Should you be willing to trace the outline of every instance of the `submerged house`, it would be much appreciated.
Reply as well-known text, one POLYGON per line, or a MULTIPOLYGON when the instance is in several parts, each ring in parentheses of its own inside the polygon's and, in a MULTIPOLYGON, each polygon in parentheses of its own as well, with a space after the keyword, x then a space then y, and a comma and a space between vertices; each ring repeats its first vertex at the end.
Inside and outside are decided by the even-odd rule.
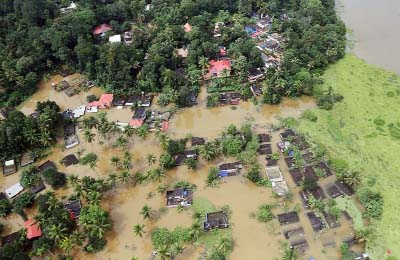
POLYGON ((135 110, 135 111, 131 121, 129 122, 129 126, 133 128, 138 128, 143 125, 147 115, 146 112, 146 108, 140 108, 140 107, 135 110))
POLYGON ((122 109, 125 104, 126 100, 127 99, 123 96, 114 96, 112 102, 112 106, 117 107, 117 109, 122 109))
POLYGON ((3 167, 3 175, 6 176, 13 174, 17 172, 17 169, 15 164, 15 160, 13 158, 12 160, 8 160, 4 162, 3 167))
POLYGON ((191 140, 191 145, 193 146, 204 145, 205 143, 205 139, 200 137, 192 137, 191 140))
POLYGON ((67 166, 78 164, 78 162, 79 162, 77 158, 74 154, 70 154, 66 156, 61 160, 61 164, 65 166, 65 167, 69 167, 67 166))
POLYGON ((204 231, 209 231, 216 228, 220 229, 229 227, 228 217, 226 213, 222 211, 218 211, 218 212, 207 213, 206 216, 205 223, 204 221, 203 227, 204 231))
POLYGON ((248 78, 249 82, 254 82, 258 80, 260 80, 264 78, 264 74, 261 70, 260 68, 250 68, 248 71, 248 78))
POLYGON ((37 223, 32 219, 28 219, 28 220, 24 222, 24 227, 26 228, 27 232, 26 237, 28 238, 26 239, 31 239, 41 237, 42 233, 41 229, 38 223, 37 223))
POLYGON ((266 168, 266 172, 268 179, 272 182, 276 182, 283 181, 284 179, 279 167, 277 166, 267 166, 266 168))
POLYGON ((308 218, 312 227, 315 233, 316 232, 321 231, 323 228, 324 230, 324 224, 320 217, 319 217, 313 212, 308 212, 307 214, 307 218, 308 218))
POLYGON ((296 223, 300 221, 298 213, 294 211, 291 212, 279 214, 278 213, 277 218, 280 224, 283 225, 291 224, 296 223))
POLYGON ((112 94, 102 94, 99 99, 98 101, 94 101, 88 104, 88 107, 96 107, 102 109, 106 108, 110 108, 112 105, 112 103, 114 95, 112 94))
POLYGON ((262 93, 262 89, 261 87, 256 85, 252 85, 251 87, 250 85, 250 89, 254 97, 262 95, 263 91, 262 93))
POLYGON ((188 206, 192 205, 193 199, 193 191, 189 189, 185 188, 178 188, 176 189, 167 191, 166 195, 167 203, 167 207, 187 206, 188 206))
POLYGON ((221 164, 219 166, 220 173, 219 171, 219 177, 223 177, 234 176, 239 174, 241 169, 242 169, 243 165, 240 161, 236 161, 238 162, 229 163, 221 164))
POLYGON ((175 163, 178 166, 180 166, 184 164, 186 160, 186 159, 193 158, 195 160, 197 160, 198 156, 198 152, 195 150, 188 150, 190 151, 185 151, 181 154, 179 154, 174 157, 175 163))
POLYGON ((69 149, 79 144, 79 139, 77 135, 76 134, 75 124, 71 122, 65 121, 64 122, 64 140, 65 148, 68 149, 69 149))

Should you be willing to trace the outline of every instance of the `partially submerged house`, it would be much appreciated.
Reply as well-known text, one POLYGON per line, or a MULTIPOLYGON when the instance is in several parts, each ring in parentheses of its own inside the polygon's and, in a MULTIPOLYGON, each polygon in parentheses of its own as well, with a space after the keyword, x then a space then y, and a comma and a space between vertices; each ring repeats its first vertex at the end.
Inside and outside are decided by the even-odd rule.
POLYGON ((296 185, 296 186, 300 186, 302 183, 303 179, 303 175, 299 169, 292 169, 288 171, 290 172, 289 173, 293 181, 296 185))
POLYGON ((270 135, 266 133, 261 133, 263 134, 258 134, 258 136, 260 143, 267 143, 271 142, 271 137, 270 135))
POLYGON ((295 137, 296 135, 296 133, 291 129, 286 129, 285 131, 279 134, 281 139, 283 140, 281 141, 285 141, 290 137, 295 137))
POLYGON ((204 79, 207 80, 214 78, 223 77, 229 76, 230 74, 231 68, 231 64, 230 60, 226 59, 222 59, 224 60, 220 60, 214 61, 216 60, 211 60, 209 64, 208 71, 204 76, 204 79))
POLYGON ((266 172, 268 179, 272 182, 276 182, 284 180, 284 179, 279 167, 277 166, 270 166, 266 167, 266 172))
POLYGON ((324 162, 320 162, 315 166, 318 168, 324 171, 325 173, 325 177, 327 177, 333 175, 332 171, 331 170, 328 165, 324 162))
POLYGON ((295 168, 295 159, 292 157, 285 157, 284 160, 288 168, 291 169, 295 168))
POLYGON ((88 104, 87 106, 90 107, 96 107, 102 109, 106 108, 110 108, 112 105, 112 103, 114 95, 112 94, 102 94, 99 99, 98 101, 94 101, 88 104))
POLYGON ((213 36, 216 37, 220 37, 222 36, 221 32, 221 28, 225 25, 224 22, 216 22, 214 26, 213 36))
POLYGON ((129 126, 133 128, 138 128, 143 125, 147 115, 146 112, 146 108, 140 107, 138 107, 135 111, 133 117, 132 115, 132 119, 129 123, 129 126))
POLYGON ((335 216, 331 214, 330 214, 324 210, 325 211, 322 211, 323 216, 327 224, 330 228, 336 228, 341 226, 339 219, 335 216))
POLYGON ((206 141, 205 140, 204 138, 198 137, 192 137, 191 140, 191 145, 194 146, 204 145, 206 141))
POLYGON ((101 24, 95 27, 92 33, 94 34, 92 35, 104 37, 106 33, 112 30, 111 26, 105 23, 101 24))
POLYGON ((72 122, 68 121, 64 121, 64 140, 65 148, 68 149, 69 149, 79 144, 79 139, 77 135, 76 136, 76 131, 75 124, 72 122))
POLYGON ((306 166, 303 168, 303 172, 304 178, 308 178, 313 180, 318 181, 319 178, 318 177, 315 172, 315 171, 312 166, 306 166))
POLYGON ((297 212, 293 211, 291 212, 279 214, 278 213, 277 218, 280 224, 283 225, 291 224, 299 222, 299 216, 297 212))
POLYGON ((320 231, 324 229, 324 224, 320 217, 319 217, 313 212, 309 212, 306 214, 314 231, 315 232, 316 232, 320 231))
POLYGON ((209 231, 216 228, 220 229, 224 228, 228 228, 229 226, 228 218, 227 213, 226 213, 223 211, 219 211, 217 212, 207 213, 206 216, 205 223, 204 221, 203 227, 204 231, 209 231))
POLYGON ((24 190, 23 186, 19 183, 17 183, 13 185, 6 189, 5 192, 8 198, 11 199, 18 195, 20 193, 24 190))
POLYGON ((27 231, 26 237, 28 238, 26 239, 31 239, 41 237, 42 233, 41 229, 38 223, 37 223, 32 219, 28 219, 28 220, 24 222, 24 226, 27 231))
POLYGON ((15 164, 15 160, 13 159, 5 161, 2 168, 3 168, 3 175, 6 176, 13 174, 17 172, 17 169, 15 164))
POLYGON ((69 6, 61 8, 60 9, 60 13, 62 14, 66 14, 76 9, 77 8, 77 4, 72 1, 69 6))
POLYGON ((263 91, 262 93, 262 87, 256 85, 252 85, 251 84, 250 89, 254 97, 256 97, 262 95, 263 91))
POLYGON ((79 106, 72 111, 72 113, 74 118, 79 118, 84 115, 86 110, 86 106, 84 105, 80 105, 82 106, 79 106))
POLYGON ((61 160, 61 164, 65 166, 65 167, 69 167, 67 166, 78 164, 78 162, 79 162, 77 158, 74 154, 70 154, 66 156, 61 160))
POLYGON ((295 250, 301 254, 303 254, 307 251, 309 250, 309 246, 307 240, 303 238, 293 241, 290 241, 291 248, 295 249, 295 250))
POLYGON ((335 183, 333 183, 328 185, 327 185, 326 189, 329 196, 334 199, 335 198, 343 196, 345 193, 340 189, 339 188, 335 183))
POLYGON ((41 164, 38 168, 40 172, 42 172, 48 169, 52 169, 56 170, 57 169, 55 164, 53 164, 55 163, 49 160, 48 159, 45 163, 41 164))
POLYGON ((355 192, 353 188, 349 185, 342 181, 337 180, 335 183, 340 190, 345 194, 349 196, 352 196, 355 192))
POLYGON ((257 152, 258 152, 259 155, 264 155, 271 156, 273 152, 272 151, 272 145, 270 144, 261 144, 257 152))
POLYGON ((223 177, 234 176, 239 174, 241 169, 242 169, 243 165, 240 161, 236 161, 238 162, 220 164, 219 167, 220 172, 219 173, 219 177, 223 177))
POLYGON ((256 82, 258 80, 262 80, 264 78, 264 74, 261 70, 260 68, 250 68, 248 71, 248 78, 249 82, 256 82))
POLYGON ((280 180, 282 181, 275 181, 271 182, 272 186, 272 190, 279 196, 283 196, 289 193, 289 188, 285 180, 280 180))
POLYGON ((125 104, 126 100, 126 97, 122 96, 120 96, 114 95, 112 102, 112 106, 117 107, 117 109, 122 109, 125 104))
POLYGON ((167 203, 167 207, 187 206, 188 206, 192 205, 193 199, 193 192, 191 189, 183 188, 178 188, 176 189, 167 191, 166 195, 167 203))
POLYGON ((20 159, 20 166, 22 167, 27 166, 33 163, 34 163, 35 158, 34 157, 31 153, 27 152, 23 154, 22 155, 20 159))
POLYGON ((29 190, 32 194, 36 194, 40 192, 45 189, 46 189, 46 187, 41 178, 36 184, 29 189, 29 190))
POLYGON ((175 163, 178 166, 180 166, 184 164, 187 159, 191 158, 195 160, 197 160, 198 154, 199 153, 195 150, 188 150, 190 151, 185 151, 181 154, 179 154, 174 157, 175 163))
POLYGON ((308 165, 313 163, 314 159, 314 156, 312 152, 309 152, 304 154, 303 153, 302 158, 305 163, 306 164, 308 165))
POLYGON ((266 167, 276 166, 278 165, 278 161, 276 160, 270 159, 266 159, 266 167))
POLYGON ((70 214, 71 219, 75 219, 79 218, 81 210, 81 204, 80 200, 72 200, 74 201, 70 201, 65 204, 64 203, 64 207, 70 214))
POLYGON ((284 231, 283 232, 284 235, 286 239, 292 239, 290 238, 300 237, 304 236, 305 233, 303 227, 301 226, 297 227, 296 227, 288 229, 284 231))

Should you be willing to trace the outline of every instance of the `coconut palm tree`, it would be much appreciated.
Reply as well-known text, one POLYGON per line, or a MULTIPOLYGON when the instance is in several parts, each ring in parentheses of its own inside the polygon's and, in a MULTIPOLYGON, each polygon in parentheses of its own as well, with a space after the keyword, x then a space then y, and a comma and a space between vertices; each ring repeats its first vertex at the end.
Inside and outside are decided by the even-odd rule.
POLYGON ((142 237, 145 232, 144 229, 144 225, 136 224, 135 226, 134 224, 133 230, 136 236, 142 237))
POLYGON ((153 169, 148 172, 148 176, 150 180, 155 181, 161 181, 162 178, 165 177, 165 173, 162 169, 156 168, 158 169, 153 169))
POLYGON ((65 227, 60 223, 56 224, 51 225, 47 233, 49 238, 57 242, 57 243, 61 241, 64 238, 67 231, 67 228, 65 227))
POLYGON ((88 199, 89 203, 94 204, 99 204, 101 199, 102 194, 100 192, 94 191, 90 191, 88 194, 88 199))
POLYGON ((175 242, 172 246, 172 251, 175 256, 181 254, 183 252, 184 248, 184 247, 181 243, 177 242, 175 242))
POLYGON ((116 185, 116 180, 117 182, 118 177, 115 173, 111 173, 108 177, 109 184, 113 187, 116 185))
POLYGON ((119 147, 124 147, 127 143, 127 139, 123 136, 119 136, 116 141, 114 145, 114 146, 119 147))
POLYGON ((132 158, 132 155, 128 152, 130 151, 126 151, 124 152, 123 161, 123 167, 125 170, 129 170, 132 166, 131 162, 132 158))
POLYGON ((202 70, 202 73, 204 79, 204 76, 207 71, 209 66, 209 62, 207 58, 203 56, 201 56, 199 60, 199 64, 202 70))
POLYGON ((168 251, 168 246, 166 245, 161 245, 157 250, 157 254, 159 259, 161 260, 165 260, 169 258, 170 256, 169 249, 168 251))
POLYGON ((192 240, 192 241, 196 242, 200 235, 201 225, 198 223, 200 222, 196 222, 192 224, 191 228, 189 234, 190 232, 190 236, 192 240))
POLYGON ((217 250, 224 254, 224 255, 231 250, 232 250, 233 245, 232 244, 232 240, 226 237, 223 237, 219 242, 216 248, 217 248, 217 250))
POLYGON ((112 156, 110 160, 115 169, 117 169, 120 163, 120 158, 117 156, 112 156))
POLYGON ((147 136, 149 132, 148 126, 145 124, 143 125, 138 128, 137 129, 137 134, 140 138, 145 139, 147 136))
POLYGON ((147 154, 146 159, 149 166, 150 166, 156 163, 156 157, 152 154, 147 154))
POLYGON ((120 174, 119 179, 122 184, 126 184, 130 181, 132 177, 130 173, 128 171, 124 171, 120 174))
POLYGON ((140 213, 143 217, 143 219, 151 219, 153 214, 152 209, 151 207, 146 204, 146 205, 143 206, 140 212, 140 213))
POLYGON ((89 130, 85 130, 84 134, 83 135, 84 140, 88 143, 93 144, 91 143, 95 140, 95 136, 97 136, 89 130))
POLYGON ((129 138, 133 136, 135 133, 135 129, 131 127, 129 125, 124 128, 124 134, 127 136, 125 137, 129 137, 129 138))
POLYGON ((60 249, 61 249, 68 255, 70 255, 71 252, 75 246, 75 244, 73 238, 70 236, 65 236, 61 241, 59 247, 60 245, 60 249))
POLYGON ((68 178, 68 182, 74 187, 78 182, 79 184, 79 177, 77 175, 71 174, 72 175, 68 175, 67 180, 68 178))
POLYGON ((157 136, 159 143, 163 150, 166 150, 168 148, 170 140, 168 136, 163 132, 159 132, 158 131, 157 136))

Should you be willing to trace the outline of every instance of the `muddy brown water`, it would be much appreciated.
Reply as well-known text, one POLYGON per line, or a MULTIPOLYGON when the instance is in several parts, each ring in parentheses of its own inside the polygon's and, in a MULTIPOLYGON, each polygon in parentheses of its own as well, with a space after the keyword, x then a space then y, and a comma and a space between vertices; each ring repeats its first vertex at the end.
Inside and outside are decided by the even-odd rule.
MULTIPOLYGON (((241 175, 224 179, 218 188, 210 188, 205 185, 208 169, 224 159, 211 163, 200 160, 197 171, 187 170, 185 165, 169 171, 161 183, 171 186, 179 180, 186 180, 198 186, 193 198, 206 198, 218 208, 228 204, 233 213, 230 219, 234 248, 229 258, 233 260, 251 259, 272 259, 280 257, 280 245, 284 238, 281 227, 275 220, 267 224, 261 224, 249 216, 262 204, 275 202, 270 188, 259 187, 248 181, 241 175)), ((150 259, 152 254, 151 231, 158 226, 173 229, 178 226, 189 227, 193 221, 190 211, 178 212, 177 208, 169 208, 154 221, 144 220, 139 212, 143 205, 147 204, 157 211, 165 207, 165 195, 157 193, 158 182, 131 186, 121 184, 105 194, 102 205, 109 211, 113 222, 113 230, 107 234, 108 242, 104 250, 96 254, 86 254, 82 252, 76 252, 75 259, 128 259, 134 255, 142 259, 150 259), (144 224, 146 232, 142 239, 133 234, 133 225, 144 224)), ((308 97, 292 100, 285 99, 279 106, 255 105, 243 102, 235 109, 228 107, 221 107, 210 109, 205 108, 206 93, 203 89, 199 97, 199 105, 194 107, 178 111, 171 120, 169 135, 173 138, 181 138, 190 134, 210 139, 214 138, 230 124, 240 125, 251 117, 256 132, 265 132, 268 126, 277 123, 279 118, 289 116, 298 117, 305 110, 315 106, 314 101, 308 97)), ((79 176, 106 177, 112 172, 122 172, 111 165, 110 160, 113 155, 122 157, 124 149, 111 146, 119 134, 104 141, 97 135, 94 144, 88 144, 83 141, 82 133, 78 133, 82 144, 68 150, 64 150, 61 138, 47 159, 54 161, 62 172, 79 176), (98 165, 93 171, 86 166, 78 165, 67 167, 61 166, 59 162, 65 155, 79 151, 84 154, 92 151, 98 155, 98 165)), ((338 259, 337 248, 327 249, 322 247, 321 240, 333 238, 339 246, 342 236, 351 234, 350 224, 343 221, 340 228, 316 235, 312 230, 303 210, 300 211, 301 225, 305 230, 310 249, 304 259, 312 256, 318 259, 338 259)), ((18 108, 26 114, 33 112, 36 102, 49 99, 57 102, 62 109, 73 108, 86 103, 86 96, 92 93, 97 95, 103 92, 99 88, 94 88, 71 98, 66 97, 64 93, 55 91, 50 87, 51 81, 61 81, 61 77, 55 76, 50 81, 41 83, 38 92, 18 108)), ((147 139, 142 140, 137 137, 131 138, 126 147, 132 154, 133 172, 148 170, 146 155, 153 154, 158 157, 162 152, 154 135, 150 134, 147 139)), ((292 209, 301 204, 297 189, 287 173, 287 169, 282 160, 278 162, 294 195, 292 202, 288 203, 287 208, 292 209)), ((130 108, 119 110, 115 109, 105 110, 109 120, 127 122, 132 115, 130 108)), ((199 259, 204 250, 202 246, 188 245, 179 259, 199 259)), ((20 217, 13 214, 2 221, 7 223, 6 234, 21 229, 23 222, 20 217)), ((2 190, 19 181, 20 172, 7 177, 0 176, 0 189, 2 190)), ((56 191, 58 196, 66 198, 72 190, 66 188, 56 191)), ((280 206, 274 213, 282 213, 284 210, 280 201, 280 206)), ((276 132, 273 136, 273 144, 279 140, 276 132)), ((262 166, 265 159, 260 156, 259 161, 262 166)), ((27 213, 34 216, 34 211, 27 213)))
POLYGON ((400 65, 398 61, 400 58, 400 52, 398 46, 400 38, 398 31, 398 26, 400 23, 400 1, 396 0, 339 0, 337 3, 339 13, 349 29, 351 29, 350 38, 354 40, 354 51, 356 55, 364 59, 369 63, 377 65, 400 74, 400 65))

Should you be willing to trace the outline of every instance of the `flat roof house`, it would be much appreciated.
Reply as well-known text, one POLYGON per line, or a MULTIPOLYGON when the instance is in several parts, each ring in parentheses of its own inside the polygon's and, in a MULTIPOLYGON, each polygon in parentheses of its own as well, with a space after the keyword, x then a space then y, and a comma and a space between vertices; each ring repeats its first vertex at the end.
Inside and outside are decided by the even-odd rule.
POLYGON ((178 188, 176 189, 167 191, 166 195, 167 203, 167 207, 185 206, 189 206, 192 205, 193 199, 193 191, 189 189, 185 188, 178 188))
POLYGON ((218 212, 207 213, 206 216, 205 223, 204 221, 203 227, 204 231, 209 231, 216 228, 220 229, 229 227, 228 217, 226 213, 222 211, 218 211, 218 212))
POLYGON ((40 192, 45 189, 46 189, 46 187, 41 179, 35 184, 35 185, 31 187, 29 191, 33 194, 36 194, 40 192))
POLYGON ((204 76, 204 79, 207 80, 214 78, 220 77, 229 76, 231 69, 231 64, 230 60, 223 59, 225 60, 220 60, 214 61, 216 60, 211 60, 209 64, 208 71, 204 76), (225 70, 227 72, 226 75, 224 74, 225 70))
POLYGON ((10 159, 12 160, 8 160, 4 162, 3 167, 3 175, 6 176, 13 174, 17 172, 17 170, 14 159, 10 159))
POLYGON ((289 190, 289 188, 285 180, 281 180, 283 181, 274 181, 270 184, 272 184, 272 189, 276 194, 280 196, 284 196, 284 195, 288 194, 289 190))

